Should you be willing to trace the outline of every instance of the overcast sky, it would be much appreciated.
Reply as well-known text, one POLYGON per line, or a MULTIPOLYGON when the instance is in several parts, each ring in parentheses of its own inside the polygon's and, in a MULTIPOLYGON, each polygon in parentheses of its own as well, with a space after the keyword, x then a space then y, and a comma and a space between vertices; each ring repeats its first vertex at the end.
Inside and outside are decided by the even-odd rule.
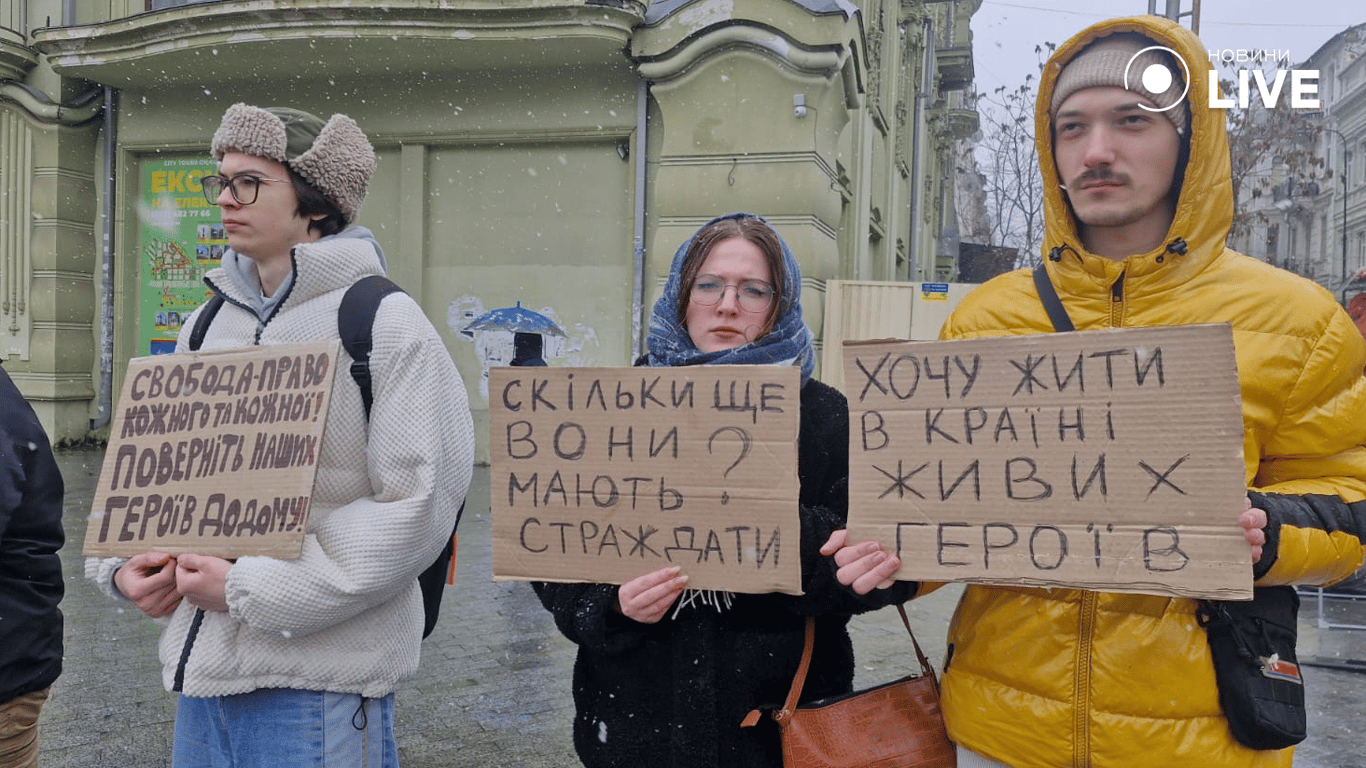
MULTIPOLYGON (((1035 46, 1045 42, 1059 44, 1084 27, 1107 18, 1147 13, 1148 0, 985 0, 971 21, 977 91, 990 94, 1000 84, 1012 89, 1021 84, 1026 73, 1038 73, 1035 46)), ((1263 49, 1289 52, 1293 63, 1303 61, 1339 31, 1366 21, 1366 5, 1359 0, 1202 0, 1199 34, 1208 49, 1263 49)), ((1193 0, 1181 0, 1182 8, 1189 11, 1193 0)), ((1166 0, 1158 0, 1158 10, 1166 8, 1166 0)), ((1191 26, 1187 18, 1182 25, 1191 26)))

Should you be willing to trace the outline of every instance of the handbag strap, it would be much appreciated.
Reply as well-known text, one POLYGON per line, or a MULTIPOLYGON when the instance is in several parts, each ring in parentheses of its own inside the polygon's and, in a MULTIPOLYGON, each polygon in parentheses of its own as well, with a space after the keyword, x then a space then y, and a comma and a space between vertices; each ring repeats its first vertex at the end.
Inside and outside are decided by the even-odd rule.
MULTIPOLYGON (((773 713, 774 719, 781 722, 789 717, 796 707, 808 672, 813 654, 815 631, 815 618, 807 617, 805 625, 805 633, 803 653, 787 698, 781 710, 773 713)), ((895 606, 913 644, 922 669, 922 675, 930 677, 938 685, 933 668, 917 641, 911 628, 907 614, 901 604, 895 606)))
POLYGON ((1033 269, 1033 280, 1037 291, 1055 331, 1060 332, 1067 332, 1074 331, 1075 327, 1065 309, 1058 294, 1047 273, 1045 263, 1041 263, 1033 269))

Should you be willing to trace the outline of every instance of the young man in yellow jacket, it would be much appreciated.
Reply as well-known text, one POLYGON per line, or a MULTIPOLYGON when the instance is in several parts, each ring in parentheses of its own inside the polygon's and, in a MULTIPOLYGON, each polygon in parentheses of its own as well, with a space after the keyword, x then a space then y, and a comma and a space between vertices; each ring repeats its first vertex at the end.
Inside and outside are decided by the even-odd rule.
MULTIPOLYGON (((1206 47, 1192 33, 1165 19, 1150 16, 1110 20, 1084 30, 1057 49, 1043 71, 1036 111, 1036 137, 1044 182, 1046 231, 1042 249, 1047 272, 1077 330, 1230 322, 1233 328, 1242 399, 1248 508, 1210 512, 1239 519, 1250 548, 1255 585, 1328 584, 1347 576, 1362 562, 1366 520, 1366 393, 1366 345, 1347 315, 1320 286, 1225 248, 1234 203, 1224 113, 1209 106, 1206 47), (1169 89, 1154 94, 1139 74, 1160 63, 1177 76, 1169 89)), ((969 584, 951 623, 942 691, 948 734, 959 746, 959 768, 1047 766, 1290 766, 1293 749, 1255 750, 1236 741, 1221 709, 1206 630, 1197 622, 1197 600, 1177 597, 969 584)), ((1054 328, 1027 269, 996 277, 966 297, 942 329, 945 340, 1053 332, 1054 328)), ((848 544, 840 531, 824 547, 840 564, 840 580, 861 592, 888 585, 900 562, 874 542, 848 544)))

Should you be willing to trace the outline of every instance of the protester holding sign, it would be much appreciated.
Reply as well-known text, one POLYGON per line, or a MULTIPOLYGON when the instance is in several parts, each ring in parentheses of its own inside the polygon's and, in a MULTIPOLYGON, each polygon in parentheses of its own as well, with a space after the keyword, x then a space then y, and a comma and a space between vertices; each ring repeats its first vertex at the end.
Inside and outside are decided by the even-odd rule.
MULTIPOLYGON (((1366 522, 1366 396, 1366 346, 1345 312, 1318 285, 1225 248, 1234 206, 1224 112, 1209 106, 1207 46, 1174 22, 1151 16, 1106 21, 1088 28, 1058 48, 1043 71, 1036 111, 1036 133, 1045 191, 1045 275, 1078 330, 1228 322, 1233 330, 1244 427, 1242 442, 1249 508, 1191 510, 1205 519, 1241 523, 1250 549, 1247 564, 1257 586, 1328 583, 1343 578, 1362 562, 1366 522)), ((942 699, 949 735, 959 746, 959 766, 1290 766, 1293 749, 1255 750, 1235 740, 1217 691, 1210 644, 1193 599, 1080 590, 967 585, 950 628, 942 699)), ((967 296, 943 327, 941 338, 957 339, 1049 333, 1055 328, 1028 269, 995 278, 967 296)), ((873 541, 845 545, 840 532, 825 547, 841 565, 840 579, 862 593, 886 585, 900 564, 873 541)), ((1294 667, 1263 658, 1263 675, 1299 680, 1294 667)))
POLYGON ((848 427, 846 398, 832 388, 810 378, 814 367, 812 336, 800 313, 800 268, 784 242, 763 219, 747 214, 733 214, 710 221, 677 250, 663 293, 651 315, 646 366, 751 364, 797 366, 802 380, 798 454, 803 595, 702 592, 687 589, 688 575, 678 566, 654 570, 622 584, 533 583, 561 631, 579 646, 572 685, 577 709, 573 741, 585 766, 689 766, 761 768, 782 765, 776 726, 767 717, 756 727, 741 729, 741 720, 755 707, 782 703, 802 653, 805 616, 818 617, 814 658, 803 701, 851 691, 853 672, 852 644, 845 628, 849 615, 910 595, 910 584, 861 599, 836 581, 833 562, 819 556, 818 545, 844 524, 847 510, 848 427))
MULTIPOLYGON (((151 617, 167 617, 160 645, 164 684, 178 693, 173 762, 174 766, 339 765, 397 766, 392 695, 398 682, 416 671, 425 610, 416 577, 437 555, 452 528, 472 474, 473 428, 464 386, 443 343, 417 303, 401 292, 386 296, 375 315, 370 363, 373 403, 368 415, 357 382, 345 374, 334 375, 323 436, 311 458, 317 466, 301 556, 294 560, 247 555, 232 560, 195 554, 146 553, 127 560, 92 560, 87 570, 98 583, 133 601, 151 617)), ((211 143, 219 174, 203 178, 205 195, 220 208, 230 248, 204 282, 226 300, 203 335, 203 351, 338 340, 338 307, 346 290, 360 278, 385 272, 383 252, 367 229, 353 225, 375 165, 374 148, 354 121, 340 113, 325 121, 298 110, 235 105, 228 109, 211 143)), ((176 351, 186 351, 195 316, 185 322, 176 351)))
POLYGON ((0 766, 7 768, 30 768, 38 765, 38 718, 51 686, 62 672, 63 646, 63 616, 58 606, 64 594, 64 581, 58 551, 65 541, 62 523, 64 484, 47 436, 34 412, 5 371, 0 367, 0 766))

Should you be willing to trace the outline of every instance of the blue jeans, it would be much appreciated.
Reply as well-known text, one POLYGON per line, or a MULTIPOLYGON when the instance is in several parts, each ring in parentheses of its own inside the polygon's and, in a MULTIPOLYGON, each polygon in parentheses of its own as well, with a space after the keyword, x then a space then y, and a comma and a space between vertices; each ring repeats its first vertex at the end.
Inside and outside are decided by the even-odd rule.
POLYGON ((249 693, 219 697, 178 697, 173 750, 173 768, 399 768, 394 731, 394 694, 378 699, 363 699, 355 694, 287 689, 260 689, 249 693))

